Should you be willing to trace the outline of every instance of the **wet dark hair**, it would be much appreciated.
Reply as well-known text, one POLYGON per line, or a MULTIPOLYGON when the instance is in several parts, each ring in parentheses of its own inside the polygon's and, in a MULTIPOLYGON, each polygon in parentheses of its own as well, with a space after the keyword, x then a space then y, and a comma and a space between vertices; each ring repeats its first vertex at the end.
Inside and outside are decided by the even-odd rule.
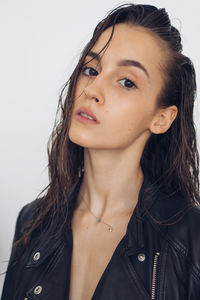
POLYGON ((172 26, 168 14, 164 8, 159 9, 154 6, 146 5, 125 4, 114 9, 96 26, 91 39, 83 50, 77 65, 61 93, 58 106, 57 117, 51 137, 48 144, 49 170, 49 185, 42 191, 38 197, 39 201, 32 220, 24 230, 21 238, 15 243, 15 247, 27 244, 33 231, 46 224, 49 229, 53 223, 55 232, 59 230, 68 220, 68 213, 72 204, 69 199, 68 194, 73 185, 78 179, 84 167, 83 162, 83 152, 84 148, 74 143, 70 140, 68 135, 75 92, 76 84, 80 73, 84 65, 85 59, 88 53, 93 47, 100 36, 107 28, 111 27, 112 31, 109 39, 104 47, 99 53, 106 49, 113 35, 114 29, 116 24, 125 23, 130 25, 143 27, 156 37, 163 45, 167 49, 166 60, 163 64, 162 68, 164 81, 163 87, 157 99, 157 107, 167 107, 172 105, 176 105, 178 109, 178 115, 168 130, 163 134, 152 134, 146 144, 141 159, 141 163, 142 169, 149 173, 151 177, 158 187, 170 194, 179 193, 192 205, 199 205, 199 157, 197 146, 195 127, 193 119, 193 114, 194 102, 196 95, 196 83, 194 66, 189 58, 182 54, 182 47, 180 34, 178 30, 172 26), (43 193, 45 194, 40 199, 39 197, 43 193))

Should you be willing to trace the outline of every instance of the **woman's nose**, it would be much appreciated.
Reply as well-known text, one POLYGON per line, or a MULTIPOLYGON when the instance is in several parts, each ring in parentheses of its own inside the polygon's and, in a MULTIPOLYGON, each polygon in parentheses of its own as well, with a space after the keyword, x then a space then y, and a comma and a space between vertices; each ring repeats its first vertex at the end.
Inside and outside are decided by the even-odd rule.
POLYGON ((86 91, 85 87, 83 91, 86 97, 91 99, 91 98, 95 100, 97 102, 99 102, 99 99, 97 97, 93 96, 88 96, 87 89, 86 91))
POLYGON ((92 99, 93 99, 97 102, 103 103, 104 99, 103 92, 102 81, 98 80, 97 77, 91 81, 90 80, 86 86, 85 85, 84 92, 87 98, 92 99))

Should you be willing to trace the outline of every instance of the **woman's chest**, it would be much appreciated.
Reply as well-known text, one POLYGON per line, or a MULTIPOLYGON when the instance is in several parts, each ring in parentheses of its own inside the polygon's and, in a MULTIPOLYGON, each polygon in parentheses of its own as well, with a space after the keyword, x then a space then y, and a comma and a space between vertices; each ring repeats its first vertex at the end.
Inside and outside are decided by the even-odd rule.
POLYGON ((76 248, 73 249, 71 262, 70 279, 69 300, 90 300, 94 293, 100 279, 110 260, 114 250, 112 244, 108 251, 102 247, 103 245, 99 248, 94 251, 94 247, 88 249, 87 253, 76 248))
POLYGON ((126 230, 126 224, 119 230, 109 232, 105 224, 97 224, 98 226, 93 230, 89 230, 86 228, 82 228, 74 226, 72 231, 73 233, 73 244, 71 262, 70 275, 70 279, 69 300, 90 300, 94 294, 99 282, 111 259, 116 248, 121 240, 125 234, 126 230))

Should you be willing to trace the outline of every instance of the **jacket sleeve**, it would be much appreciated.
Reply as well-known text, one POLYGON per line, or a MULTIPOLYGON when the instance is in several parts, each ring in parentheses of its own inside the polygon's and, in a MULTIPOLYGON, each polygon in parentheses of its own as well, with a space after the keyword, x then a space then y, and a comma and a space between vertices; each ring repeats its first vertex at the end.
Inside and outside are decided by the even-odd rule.
MULTIPOLYGON (((3 288, 1 299, 2 300, 13 300, 13 292, 15 291, 16 275, 16 266, 12 266, 15 255, 13 250, 13 246, 16 240, 17 241, 22 235, 22 230, 24 226, 27 222, 23 222, 26 220, 26 221, 30 220, 30 211, 29 206, 33 207, 29 203, 22 208, 18 215, 16 223, 15 228, 14 238, 13 239, 11 252, 9 260, 5 278, 3 288)), ((34 200, 31 204, 35 202, 34 200)))

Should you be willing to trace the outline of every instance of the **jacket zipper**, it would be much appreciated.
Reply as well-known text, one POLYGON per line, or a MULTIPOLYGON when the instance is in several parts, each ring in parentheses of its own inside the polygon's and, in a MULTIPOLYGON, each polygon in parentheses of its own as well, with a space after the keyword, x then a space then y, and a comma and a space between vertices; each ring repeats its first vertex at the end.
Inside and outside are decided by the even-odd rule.
POLYGON ((156 296, 156 284, 157 274, 158 258, 160 254, 160 252, 156 252, 156 254, 154 256, 153 268, 152 281, 152 285, 151 300, 157 299, 155 298, 156 296))

